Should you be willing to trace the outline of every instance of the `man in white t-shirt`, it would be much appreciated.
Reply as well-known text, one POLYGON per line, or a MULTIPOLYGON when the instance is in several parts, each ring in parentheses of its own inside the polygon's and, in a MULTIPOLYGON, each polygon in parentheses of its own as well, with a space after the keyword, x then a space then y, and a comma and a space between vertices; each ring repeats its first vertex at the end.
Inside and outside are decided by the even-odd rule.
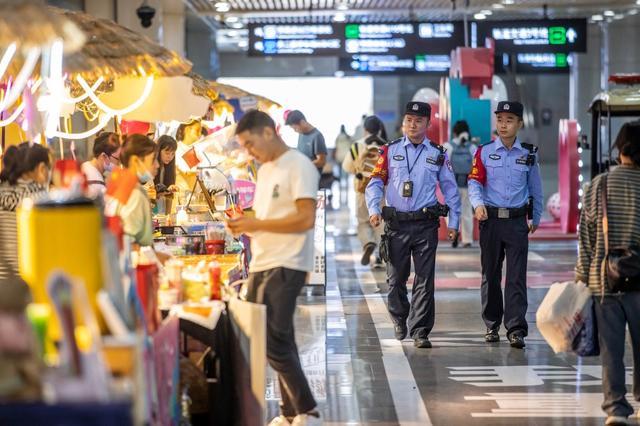
POLYGON ((254 204, 255 218, 237 217, 228 221, 227 226, 235 236, 242 233, 250 235, 252 257, 248 287, 247 301, 265 304, 267 308, 267 357, 270 364, 278 374, 282 397, 281 415, 270 422, 270 426, 289 425, 299 426, 321 424, 315 401, 301 366, 294 335, 293 316, 296 305, 296 299, 305 283, 308 272, 313 271, 313 234, 319 177, 317 169, 308 157, 296 150, 289 149, 277 133, 274 121, 264 112, 251 110, 241 119, 236 128, 236 133, 239 144, 262 165, 258 172, 254 204))
POLYGON ((111 132, 104 132, 96 137, 92 151, 93 155, 92 159, 83 163, 81 169, 87 180, 88 189, 86 194, 91 198, 96 198, 103 195, 106 191, 105 178, 105 174, 110 172, 116 167, 120 166, 120 161, 119 156, 121 148, 118 135, 111 132))

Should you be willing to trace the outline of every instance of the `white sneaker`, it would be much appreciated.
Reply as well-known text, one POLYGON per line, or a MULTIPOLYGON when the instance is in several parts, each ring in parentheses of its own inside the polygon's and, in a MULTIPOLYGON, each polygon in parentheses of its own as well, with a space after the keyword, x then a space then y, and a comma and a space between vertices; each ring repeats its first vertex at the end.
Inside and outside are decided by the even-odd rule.
POLYGON ((270 426, 290 426, 291 424, 285 416, 281 415, 271 420, 271 422, 267 425, 270 426))
POLYGON ((319 426, 323 424, 322 419, 318 417, 313 416, 306 414, 301 414, 296 416, 291 424, 293 426, 319 426))
POLYGON ((635 423, 631 423, 627 417, 619 416, 608 416, 605 423, 605 426, 612 426, 631 425, 635 423))

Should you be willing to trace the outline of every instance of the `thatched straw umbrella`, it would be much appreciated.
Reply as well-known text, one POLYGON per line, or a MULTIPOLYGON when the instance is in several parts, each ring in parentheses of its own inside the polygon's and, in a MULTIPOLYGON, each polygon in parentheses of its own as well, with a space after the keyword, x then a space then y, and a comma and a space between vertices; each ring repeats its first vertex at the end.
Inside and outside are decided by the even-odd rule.
POLYGON ((81 30, 73 23, 60 14, 53 11, 44 5, 44 1, 32 0, 0 0, 0 48, 4 49, 13 43, 17 43, 20 50, 36 47, 44 48, 59 39, 63 41, 65 52, 73 52, 78 50, 85 41, 85 37, 81 30))
POLYGON ((250 93, 234 86, 207 80, 198 74, 193 72, 185 74, 193 80, 193 93, 199 96, 207 97, 213 101, 216 101, 220 95, 227 99, 237 99, 245 97, 252 97, 256 98, 261 108, 268 108, 272 106, 280 107, 281 105, 276 102, 264 97, 250 93))
POLYGON ((82 12, 65 10, 53 7, 48 7, 51 11, 67 19, 77 25, 87 35, 87 41, 78 52, 65 56, 64 61, 64 70, 70 74, 78 74, 88 81, 95 80, 100 77, 107 79, 128 76, 154 75, 161 77, 183 75, 191 69, 192 64, 175 52, 165 48, 142 35, 109 20, 97 18, 82 12))

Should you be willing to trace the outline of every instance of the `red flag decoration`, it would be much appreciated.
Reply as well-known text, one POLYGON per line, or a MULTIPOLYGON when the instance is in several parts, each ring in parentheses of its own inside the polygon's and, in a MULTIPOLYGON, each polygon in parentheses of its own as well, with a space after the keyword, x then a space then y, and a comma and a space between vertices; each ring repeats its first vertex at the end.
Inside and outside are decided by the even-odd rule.
POLYGON ((200 160, 198 158, 194 147, 190 148, 184 155, 183 153, 182 159, 186 162, 189 167, 189 168, 193 168, 200 164, 200 160))

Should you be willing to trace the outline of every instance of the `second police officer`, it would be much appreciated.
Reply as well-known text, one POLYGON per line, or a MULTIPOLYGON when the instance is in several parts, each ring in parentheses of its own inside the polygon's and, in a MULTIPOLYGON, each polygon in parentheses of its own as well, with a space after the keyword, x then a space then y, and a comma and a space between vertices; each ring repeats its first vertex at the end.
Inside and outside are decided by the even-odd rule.
POLYGON ((409 334, 417 348, 431 348, 428 337, 434 325, 435 315, 434 288, 435 260, 438 241, 439 218, 449 213, 449 238, 453 241, 457 236, 460 212, 460 198, 454 174, 444 148, 426 139, 426 132, 430 122, 431 109, 429 104, 421 102, 409 102, 403 120, 403 137, 384 146, 381 150, 381 155, 365 194, 371 224, 375 227, 380 226, 383 218, 385 222, 385 232, 381 246, 381 253, 387 257, 388 309, 394 325, 395 337, 401 341, 409 334), (414 261, 415 273, 411 304, 408 299, 407 283, 411 270, 411 257, 414 261), (436 187, 439 182, 448 207, 439 204, 436 197, 436 187), (386 207, 380 208, 384 196, 386 207))
POLYGON ((526 280, 528 249, 528 234, 535 232, 539 224, 543 207, 542 185, 537 158, 537 147, 520 141, 516 135, 523 126, 523 106, 520 102, 500 101, 496 111, 498 138, 477 150, 469 179, 469 197, 480 225, 480 236, 482 279, 481 288, 482 316, 487 329, 485 340, 490 343, 499 341, 499 330, 503 319, 510 345, 515 348, 524 348, 528 325, 525 317, 528 305, 526 280), (506 278, 504 300, 501 287, 503 262, 506 257, 506 278))

